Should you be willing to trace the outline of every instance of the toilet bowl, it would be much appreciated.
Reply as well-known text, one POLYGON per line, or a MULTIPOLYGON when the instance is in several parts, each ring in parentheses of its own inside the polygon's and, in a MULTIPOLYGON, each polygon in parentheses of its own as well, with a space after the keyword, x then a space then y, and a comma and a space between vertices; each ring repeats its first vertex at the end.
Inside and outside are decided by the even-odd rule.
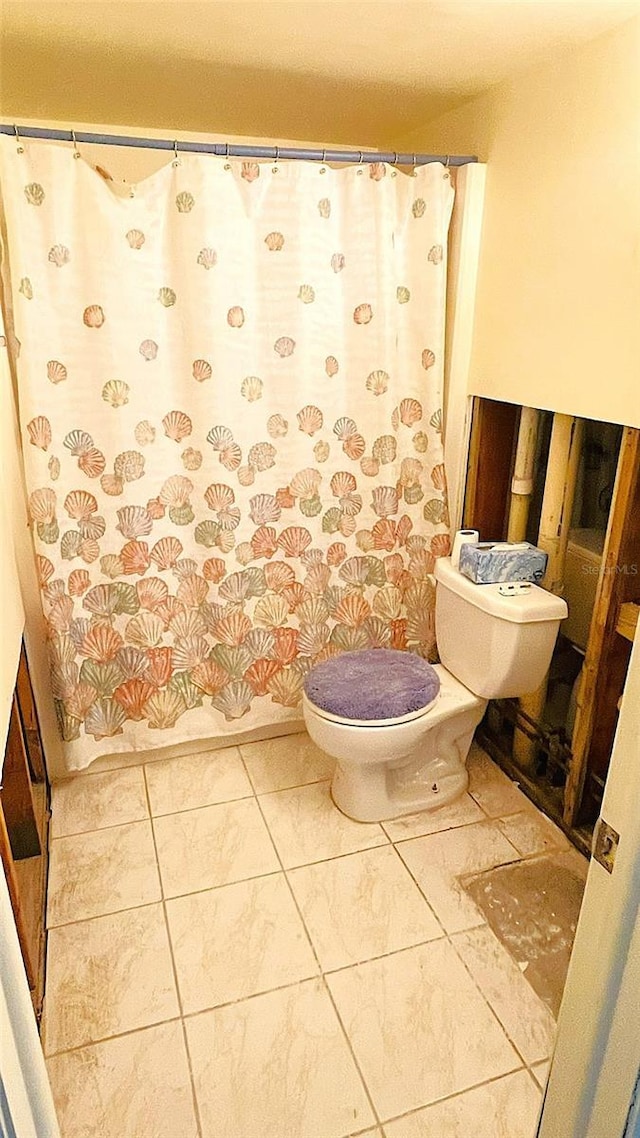
POLYGON ((453 568, 448 558, 436 562, 436 634, 442 663, 432 666, 411 654, 383 648, 346 653, 313 667, 304 681, 303 712, 307 730, 317 746, 337 760, 331 790, 334 802, 345 815, 362 822, 384 821, 426 809, 436 809, 463 794, 468 784, 466 761, 473 735, 489 699, 522 695, 537 689, 548 669, 561 620, 568 614, 565 601, 532 584, 522 589, 502 584, 474 585, 453 568), (406 692, 402 690, 403 671, 406 675, 406 692), (388 692, 383 681, 389 675, 388 692))
POLYGON ((334 802, 343 813, 358 821, 381 821, 432 807, 443 806, 467 790, 468 778, 465 763, 474 732, 483 715, 487 702, 471 693, 440 664, 433 668, 440 682, 440 692, 428 706, 405 716, 371 721, 340 719, 318 707, 304 694, 303 711, 308 733, 319 748, 337 760, 331 791, 334 802))

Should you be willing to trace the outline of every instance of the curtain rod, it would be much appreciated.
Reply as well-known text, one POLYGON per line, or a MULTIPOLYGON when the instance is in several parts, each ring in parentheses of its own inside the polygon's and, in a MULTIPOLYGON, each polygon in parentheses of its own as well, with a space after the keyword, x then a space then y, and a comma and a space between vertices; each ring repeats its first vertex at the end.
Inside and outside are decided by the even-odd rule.
POLYGON ((17 141, 21 139, 44 139, 89 144, 136 147, 187 153, 205 153, 226 157, 300 160, 333 163, 367 163, 382 162, 393 165, 414 166, 438 162, 453 167, 461 166, 479 161, 476 156, 444 156, 410 153, 360 151, 356 150, 312 149, 269 146, 255 146, 148 138, 33 127, 2 123, 0 127, 0 133, 15 136, 17 141))

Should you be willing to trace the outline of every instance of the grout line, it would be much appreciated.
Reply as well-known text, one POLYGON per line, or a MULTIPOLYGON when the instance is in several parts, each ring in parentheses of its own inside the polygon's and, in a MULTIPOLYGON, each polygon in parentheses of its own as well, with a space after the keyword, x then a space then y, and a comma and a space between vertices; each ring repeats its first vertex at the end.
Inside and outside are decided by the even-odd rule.
POLYGON ((340 860, 373 851, 373 850, 386 848, 391 844, 388 839, 384 839, 375 845, 349 851, 345 853, 336 854, 332 856, 288 866, 283 866, 284 872, 292 872, 299 869, 308 868, 334 861, 340 860))
POLYGON ((133 826, 143 824, 151 821, 151 815, 145 815, 144 817, 136 818, 121 822, 111 823, 107 825, 66 834, 60 834, 52 837, 51 841, 51 845, 58 842, 68 840, 74 838, 83 838, 89 835, 98 834, 108 831, 119 829, 129 826, 133 826))
POLYGON ((543 1095, 545 1089, 546 1081, 542 1083, 538 1081, 538 1080, 532 1068, 528 1066, 527 1072, 532 1082, 535 1089, 542 1095, 543 1095))
POLYGON ((362 1136, 368 1136, 372 1134, 376 1135, 380 1134, 381 1138, 385 1138, 384 1132, 381 1127, 381 1124, 372 1124, 356 1131, 351 1130, 348 1134, 343 1136, 343 1138, 362 1138, 362 1136))
POLYGON ((126 820, 90 828, 85 830, 75 831, 68 833, 52 835, 51 841, 56 842, 64 839, 76 837, 82 837, 89 834, 100 833, 106 830, 116 829, 122 826, 131 825, 141 822, 150 821, 151 815, 147 813, 144 816, 132 818, 126 820))
POLYGON ((308 782, 297 784, 293 786, 280 788, 275 790, 259 791, 254 792, 257 798, 266 798, 278 795, 282 795, 294 790, 300 790, 309 787, 315 787, 326 784, 330 786, 331 778, 325 777, 308 782))
MULTIPOLYGON (((447 936, 451 935, 429 900, 426 892, 409 866, 402 857, 401 851, 397 848, 398 844, 404 844, 404 841, 399 843, 393 843, 394 849, 402 864, 407 871, 414 882, 444 933, 447 936)), ((487 922, 478 906, 469 897, 469 901, 477 911, 480 918, 478 922, 458 931, 462 932, 469 931, 474 928, 486 926, 487 922)), ((452 873, 451 877, 453 881, 458 882, 462 879, 452 873)))
POLYGON ((249 877, 245 877, 226 882, 221 882, 179 894, 163 896, 163 899, 168 903, 179 901, 183 898, 191 897, 217 891, 239 885, 246 884, 252 881, 266 880, 271 877, 276 877, 282 872, 278 869, 274 869, 263 873, 254 875, 249 877))
POLYGON ((472 970, 458 950, 453 940, 453 935, 447 938, 456 955, 462 964, 480 995, 482 999, 490 1011, 492 1016, 498 1024, 509 1043, 521 1061, 522 1066, 528 1067, 527 1062, 494 1008, 485 994, 472 970))
POLYGON ((44 1050, 45 1061, 62 1056, 84 1050, 88 1048, 100 1046, 113 1040, 123 1039, 166 1024, 177 1023, 181 1022, 181 1018, 178 1014, 162 1020, 132 1028, 93 1040, 88 1039, 74 1046, 51 1052, 44 1050))
POLYGON ((321 973, 318 971, 307 976, 269 988, 243 995, 191 1011, 183 1012, 183 1019, 187 1021, 193 1020, 199 1017, 230 1008, 266 996, 291 989, 295 989, 321 979, 321 973))
POLYGON ((537 1062, 528 1066, 528 1072, 532 1079, 537 1089, 543 1092, 549 1077, 550 1071, 550 1066, 552 1061, 553 1055, 550 1055, 547 1059, 538 1061, 537 1062), (536 1072, 536 1068, 546 1064, 549 1067, 543 1080, 539 1080, 536 1072))
MULTIPOLYGON (((180 1020, 191 1088, 193 1106, 198 1138, 202 1138, 202 1125, 199 1106, 197 1098, 195 1081, 184 1016, 183 1002, 179 982, 168 916, 157 846, 155 831, 151 824, 152 838, 156 861, 156 867, 160 884, 162 899, 162 907, 172 971, 180 1015, 180 1020)), ((150 800, 146 772, 143 765, 143 776, 148 809, 150 810, 150 800)))
POLYGON ((145 901, 125 906, 119 909, 109 909, 102 913, 95 913, 85 917, 76 917, 75 919, 64 921, 59 921, 54 924, 47 925, 47 932, 52 932, 56 930, 83 924, 105 917, 117 916, 129 912, 133 912, 142 909, 150 908, 161 903, 163 899, 161 893, 160 881, 158 876, 158 884, 160 891, 160 896, 151 901, 145 901))
POLYGON ((242 752, 242 748, 238 748, 242 766, 251 787, 254 798, 257 800, 258 794, 255 787, 250 768, 242 752))
MULTIPOLYGON (((323 776, 314 779, 281 787, 273 788, 269 788, 261 790, 253 790, 256 797, 280 793, 287 791, 301 789, 308 786, 316 786, 321 783, 331 783, 331 777, 323 776)), ((246 772, 249 774, 248 767, 246 772)))
POLYGON ((113 912, 110 911, 83 918, 81 918, 61 924, 52 926, 47 930, 51 933, 55 933, 59 929, 63 929, 78 925, 84 925, 96 921, 103 920, 109 917, 119 915, 123 913, 156 907, 162 904, 163 897, 160 897, 156 900, 143 903, 123 909, 117 910, 113 912))
MULTIPOLYGON (((286 883, 312 952, 317 964, 323 986, 333 1008, 349 1051, 374 1117, 377 1126, 380 1122, 380 1118, 352 1045, 328 985, 312 938, 296 896, 281 858, 264 813, 258 795, 256 801, 280 865, 283 871, 286 883)), ((246 770, 246 763, 241 752, 241 757, 246 770)))
MULTIPOLYGON (((401 815, 393 819, 386 819, 379 823, 388 835, 391 842, 410 840, 415 838, 432 836, 436 834, 467 828, 487 821, 487 816, 471 819, 464 821, 447 825, 435 830, 429 830, 421 834, 409 834, 405 836, 399 836, 395 837, 390 833, 388 833, 386 827, 402 821, 405 818, 413 817, 417 814, 428 813, 432 815, 437 812, 436 810, 426 811, 416 811, 412 814, 401 815)), ((447 805, 438 809, 446 810, 447 805)))
POLYGON ((234 802, 243 801, 254 797, 252 790, 247 793, 239 794, 229 798, 218 799, 211 802, 202 802, 197 805, 193 805, 173 810, 150 813, 151 819, 157 819, 191 812, 198 809, 206 809, 213 806, 222 805, 234 802))
POLYGON ((395 949, 369 957, 365 957, 360 960, 322 970, 322 975, 331 977, 351 969, 362 968, 368 965, 417 949, 440 943, 447 938, 447 933, 441 932, 440 934, 428 939, 405 945, 395 949))
POLYGON ((461 1097, 469 1092, 494 1084, 505 1078, 509 1077, 522 1071, 527 1071, 526 1067, 521 1066, 495 1076, 491 1078, 456 1091, 436 1099, 398 1115, 387 1118, 383 1121, 382 1126, 407 1118, 410 1118, 431 1107, 451 1101, 461 1097))
POLYGON ((428 899, 425 892, 409 867, 404 861, 401 856, 400 851, 396 848, 396 844, 392 840, 391 844, 395 854, 400 863, 416 886, 428 909, 436 921, 438 925, 442 930, 444 936, 448 935, 447 931, 435 910, 428 899))

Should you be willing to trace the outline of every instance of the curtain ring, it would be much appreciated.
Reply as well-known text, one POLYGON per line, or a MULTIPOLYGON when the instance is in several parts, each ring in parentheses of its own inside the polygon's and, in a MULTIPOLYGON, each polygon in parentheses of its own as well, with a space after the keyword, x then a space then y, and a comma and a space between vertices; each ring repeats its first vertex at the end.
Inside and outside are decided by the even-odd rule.
POLYGON ((74 151, 73 155, 74 159, 80 159, 81 157, 80 153, 78 149, 76 138, 74 129, 70 131, 73 145, 73 151, 74 151))
POLYGON ((229 161, 230 153, 230 147, 228 141, 225 145, 225 150, 224 155, 225 159, 224 170, 231 170, 231 165, 229 161))
POLYGON ((14 130, 17 146, 17 153, 20 154, 24 153, 24 148, 21 141, 18 130, 17 125, 14 124, 14 130))
POLYGON ((176 167, 180 165, 180 160, 178 154, 178 145, 177 140, 174 140, 173 146, 174 158, 172 162, 172 166, 176 167))
POLYGON ((275 152, 274 165, 272 168, 272 173, 278 173, 279 151, 279 147, 275 145, 274 150, 275 152))
POLYGON ((324 165, 326 162, 326 149, 322 149, 322 161, 323 165, 320 168, 319 173, 323 175, 326 171, 326 165, 324 165))
POLYGON ((416 165, 417 167, 417 160, 416 155, 417 154, 413 153, 412 158, 413 158, 413 162, 412 163, 413 167, 412 176, 415 177, 417 176, 416 165))

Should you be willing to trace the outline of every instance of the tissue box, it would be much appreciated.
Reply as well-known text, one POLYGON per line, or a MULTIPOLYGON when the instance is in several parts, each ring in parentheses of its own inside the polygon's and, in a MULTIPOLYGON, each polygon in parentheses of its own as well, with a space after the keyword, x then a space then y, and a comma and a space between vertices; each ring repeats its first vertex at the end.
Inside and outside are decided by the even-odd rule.
POLYGON ((514 548, 503 542, 491 543, 465 544, 461 547, 459 569, 461 573, 477 584, 484 584, 500 582, 526 581, 539 583, 545 574, 548 554, 529 543, 518 543, 514 548))

